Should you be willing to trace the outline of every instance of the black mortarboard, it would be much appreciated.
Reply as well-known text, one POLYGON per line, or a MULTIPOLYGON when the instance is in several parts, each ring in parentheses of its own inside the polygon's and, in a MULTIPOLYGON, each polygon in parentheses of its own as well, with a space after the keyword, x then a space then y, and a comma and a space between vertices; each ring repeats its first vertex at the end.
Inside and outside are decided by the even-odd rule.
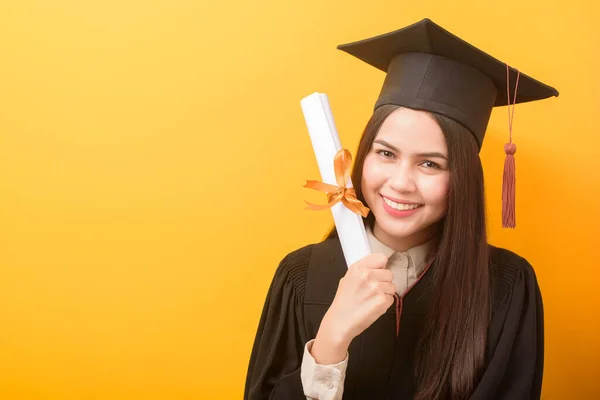
MULTIPOLYGON (((375 107, 390 104, 437 113, 457 121, 471 131, 481 149, 493 107, 539 100, 558 95, 558 90, 520 72, 461 39, 428 19, 423 20, 398 30, 366 39, 338 46, 342 50, 387 73, 386 77, 375 107), (516 82, 514 88, 510 87, 512 82, 516 82)), ((515 173, 514 154, 517 148, 512 142, 512 131, 510 141, 505 147, 506 157, 503 184, 503 227, 515 227, 515 173)), ((512 116, 509 111, 509 129, 512 129, 512 116)))
MULTIPOLYGON (((391 104, 438 113, 460 122, 472 132, 481 147, 493 106, 508 106, 506 64, 496 59, 456 36, 428 19, 424 19, 416 23, 395 31, 359 41, 338 46, 342 50, 387 73, 380 95, 376 103, 375 108, 385 104, 391 104)), ((538 100, 559 95, 557 90, 521 73, 520 77, 516 103, 538 100)), ((518 71, 510 67, 510 81, 515 82, 518 71)), ((511 89, 511 100, 515 91, 511 89)))

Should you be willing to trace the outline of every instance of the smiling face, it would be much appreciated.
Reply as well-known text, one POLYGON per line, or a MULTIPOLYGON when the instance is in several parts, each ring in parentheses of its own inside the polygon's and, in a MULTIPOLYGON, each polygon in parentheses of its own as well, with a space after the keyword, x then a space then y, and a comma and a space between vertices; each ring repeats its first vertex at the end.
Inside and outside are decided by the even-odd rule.
POLYGON ((372 146, 364 161, 361 182, 363 196, 375 218, 374 233, 379 240, 398 251, 402 251, 421 244, 433 238, 437 229, 436 223, 446 215, 450 176, 446 140, 440 127, 428 113, 405 108, 399 108, 391 113, 384 121, 376 136, 372 146))

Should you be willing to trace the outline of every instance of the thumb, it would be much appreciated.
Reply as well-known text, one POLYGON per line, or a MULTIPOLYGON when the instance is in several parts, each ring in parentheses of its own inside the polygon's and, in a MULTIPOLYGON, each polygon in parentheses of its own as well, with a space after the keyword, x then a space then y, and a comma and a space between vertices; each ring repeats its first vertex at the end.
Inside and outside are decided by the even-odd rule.
POLYGON ((368 262, 365 257, 365 268, 380 269, 384 268, 387 264, 388 260, 388 258, 385 254, 381 253, 374 253, 368 256, 368 262))

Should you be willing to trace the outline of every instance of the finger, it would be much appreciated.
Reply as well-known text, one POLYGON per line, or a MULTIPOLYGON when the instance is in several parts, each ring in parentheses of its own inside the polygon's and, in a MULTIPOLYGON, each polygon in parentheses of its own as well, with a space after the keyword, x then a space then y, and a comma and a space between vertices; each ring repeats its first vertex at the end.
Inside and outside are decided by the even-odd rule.
POLYGON ((397 293, 396 292, 396 287, 393 283, 389 282, 380 282, 379 284, 379 288, 383 294, 394 296, 393 295, 397 293))
POLYGON ((365 268, 374 269, 381 269, 386 267, 388 261, 388 257, 384 254, 380 253, 374 253, 367 256, 361 260, 365 262, 360 264, 365 268))
POLYGON ((388 269, 372 269, 368 270, 368 277, 371 279, 381 282, 392 282, 394 277, 394 276, 393 272, 388 269))
POLYGON ((350 270, 367 269, 381 269, 385 267, 388 261, 388 257, 381 253, 374 253, 368 255, 364 257, 352 264, 349 268, 350 270))
POLYGON ((393 274, 390 270, 386 269, 381 269, 361 268, 359 267, 355 269, 348 272, 350 275, 357 278, 360 281, 366 284, 373 283, 376 287, 378 282, 391 282, 393 279, 393 274))
POLYGON ((385 310, 389 308, 395 301, 395 297, 392 295, 387 294, 377 298, 377 303, 381 309, 381 310, 385 310))

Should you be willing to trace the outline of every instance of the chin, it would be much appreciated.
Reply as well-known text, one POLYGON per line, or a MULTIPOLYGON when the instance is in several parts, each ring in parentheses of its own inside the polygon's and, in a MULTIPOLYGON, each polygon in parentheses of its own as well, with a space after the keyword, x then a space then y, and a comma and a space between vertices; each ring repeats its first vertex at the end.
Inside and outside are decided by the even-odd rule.
POLYGON ((404 239, 412 236, 419 232, 421 229, 413 224, 409 224, 402 222, 393 222, 379 219, 377 221, 380 228, 387 236, 397 239, 404 239))

